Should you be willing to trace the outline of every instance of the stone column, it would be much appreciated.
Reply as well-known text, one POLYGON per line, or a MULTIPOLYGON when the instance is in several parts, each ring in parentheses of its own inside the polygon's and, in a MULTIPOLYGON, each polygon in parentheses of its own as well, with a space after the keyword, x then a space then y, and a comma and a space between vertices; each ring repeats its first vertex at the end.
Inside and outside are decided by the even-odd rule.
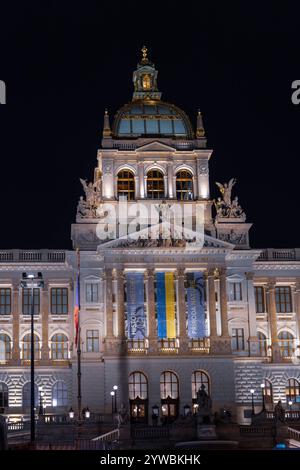
POLYGON ((209 311, 210 333, 210 337, 212 338, 216 338, 217 336, 217 330, 216 309, 216 299, 215 288, 214 269, 210 269, 207 274, 208 282, 208 301, 209 311))
POLYGON ((139 184, 139 188, 137 192, 135 193, 139 195, 135 197, 137 197, 144 199, 145 197, 145 185, 144 170, 144 166, 142 162, 139 162, 138 165, 139 184))
POLYGON ((277 315, 276 306, 275 290, 276 282, 275 280, 271 280, 267 285, 268 301, 268 314, 270 329, 271 336, 272 352, 272 358, 273 362, 280 362, 281 358, 280 353, 278 341, 277 315))
POLYGON ((154 269, 151 268, 146 271, 147 289, 147 293, 148 315, 148 332, 149 348, 149 352, 155 353, 157 351, 158 347, 157 327, 157 323, 155 315, 155 303, 154 280, 154 269))
POLYGON ((134 176, 134 186, 135 194, 134 192, 135 199, 138 199, 140 196, 140 189, 139 180, 139 176, 134 176))
POLYGON ((226 269, 222 269, 220 272, 220 299, 221 321, 221 337, 219 338, 220 348, 220 352, 225 354, 231 352, 231 339, 228 332, 228 322, 227 299, 227 284, 226 269))
POLYGON ((168 197, 170 198, 174 198, 175 196, 173 193, 173 170, 172 163, 168 163, 167 166, 168 182, 167 180, 168 186, 168 197))
POLYGON ((178 310, 177 308, 178 316, 179 328, 180 352, 187 352, 188 348, 188 337, 187 333, 186 314, 185 291, 185 270, 182 268, 177 268, 177 280, 178 284, 177 295, 177 302, 178 310))
POLYGON ((20 339, 19 335, 20 329, 20 323, 19 300, 19 288, 18 284, 13 286, 12 299, 12 314, 13 332, 13 336, 12 341, 13 339, 12 354, 12 361, 16 364, 20 363, 20 348, 19 343, 20 339))
POLYGON ((256 313, 255 296, 253 282, 254 272, 247 272, 246 275, 247 292, 248 310, 249 332, 248 343, 249 341, 249 350, 250 356, 258 356, 259 352, 256 321, 256 313))
POLYGON ((125 338, 125 320, 124 297, 124 277, 123 270, 119 269, 116 270, 117 288, 117 315, 118 335, 118 339, 119 339, 123 341, 125 338))
POLYGON ((105 269, 105 306, 106 312, 105 310, 106 328, 106 334, 104 342, 105 344, 105 351, 108 352, 112 347, 112 343, 114 338, 113 329, 113 313, 112 290, 112 269, 105 269))
POLYGON ((166 175, 164 175, 164 197, 167 198, 169 197, 168 179, 168 176, 166 175))
POLYGON ((297 326, 297 333, 298 345, 297 344, 298 351, 297 349, 296 354, 299 358, 300 354, 300 278, 297 278, 296 282, 295 293, 295 307, 297 326))
POLYGON ((45 283, 45 287, 42 289, 40 289, 40 310, 42 321, 42 337, 41 358, 42 361, 49 361, 49 292, 48 287, 45 283))

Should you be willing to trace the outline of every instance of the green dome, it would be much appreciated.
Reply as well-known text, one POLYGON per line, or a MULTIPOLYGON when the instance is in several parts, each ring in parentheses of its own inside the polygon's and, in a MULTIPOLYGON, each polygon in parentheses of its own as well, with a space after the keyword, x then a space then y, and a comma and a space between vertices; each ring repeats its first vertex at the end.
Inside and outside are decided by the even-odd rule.
POLYGON ((158 100, 135 100, 124 106, 117 112, 114 122, 113 129, 113 136, 119 138, 138 137, 157 136, 193 139, 193 131, 188 117, 182 110, 171 104, 158 100))

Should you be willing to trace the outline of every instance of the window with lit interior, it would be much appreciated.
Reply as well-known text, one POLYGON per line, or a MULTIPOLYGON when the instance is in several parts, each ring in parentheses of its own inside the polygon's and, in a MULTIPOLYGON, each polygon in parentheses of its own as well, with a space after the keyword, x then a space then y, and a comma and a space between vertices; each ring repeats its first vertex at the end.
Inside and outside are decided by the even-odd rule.
POLYGON ((126 200, 134 200, 135 198, 135 183, 134 176, 132 172, 128 170, 123 170, 118 173, 117 178, 117 187, 118 197, 120 200, 120 197, 126 198, 126 200))
MULTIPOLYGON (((31 358, 31 334, 29 333, 23 337, 22 344, 22 359, 25 360, 30 360, 31 358)), ((39 359, 40 353, 40 349, 39 338, 35 333, 34 335, 34 350, 35 360, 39 359)))
POLYGON ((51 339, 51 358, 54 360, 64 360, 68 359, 68 340, 67 336, 61 333, 56 333, 58 334, 53 335, 51 339))
POLYGON ((192 200, 193 198, 193 179, 192 175, 189 171, 185 170, 181 170, 177 172, 176 177, 176 192, 177 200, 192 200))
POLYGON ((290 400, 294 403, 300 403, 300 384, 298 380, 294 378, 289 378, 286 387, 286 400, 287 402, 290 400))
POLYGON ((11 340, 9 336, 7 334, 1 333, 0 336, 0 362, 2 361, 6 361, 11 359, 11 340))
POLYGON ((58 407, 67 406, 68 404, 68 390, 66 385, 65 382, 61 381, 57 381, 53 386, 52 391, 52 406, 54 407, 58 407))
POLYGON ((281 355, 284 358, 292 357, 293 356, 294 348, 294 339, 293 335, 289 332, 285 331, 283 331, 278 334, 278 344, 280 349, 281 355))
POLYGON ((164 190, 164 176, 161 171, 157 170, 150 170, 147 175, 147 198, 152 199, 164 199, 165 195, 164 190))

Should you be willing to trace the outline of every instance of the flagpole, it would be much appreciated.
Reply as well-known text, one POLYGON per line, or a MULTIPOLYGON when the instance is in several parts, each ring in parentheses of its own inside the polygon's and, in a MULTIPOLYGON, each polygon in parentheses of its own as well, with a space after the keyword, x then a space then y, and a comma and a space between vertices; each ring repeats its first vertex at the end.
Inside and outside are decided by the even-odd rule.
MULTIPOLYGON (((81 402, 82 398, 81 393, 81 339, 80 316, 80 283, 77 287, 78 291, 79 302, 78 309, 79 309, 78 314, 78 327, 77 350, 77 378, 78 392, 77 396, 78 416, 78 420, 81 421, 81 409, 82 405, 81 402)), ((77 262, 78 276, 77 281, 79 284, 80 274, 80 254, 79 249, 76 250, 77 254, 77 262)))

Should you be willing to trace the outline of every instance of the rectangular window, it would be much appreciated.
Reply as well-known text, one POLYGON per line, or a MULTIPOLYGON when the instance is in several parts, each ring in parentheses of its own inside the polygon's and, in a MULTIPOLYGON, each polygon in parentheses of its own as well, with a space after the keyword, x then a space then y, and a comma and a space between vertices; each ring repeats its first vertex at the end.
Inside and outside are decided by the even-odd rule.
POLYGON ((254 289, 255 297, 256 313, 264 313, 265 311, 265 296, 264 287, 260 286, 255 286, 254 289))
POLYGON ((228 291, 228 300, 231 301, 241 301, 242 299, 242 286, 241 282, 229 282, 228 291))
POLYGON ((87 330, 86 335, 87 352, 99 352, 99 331, 97 330, 87 330))
POLYGON ((288 313, 292 312, 292 307, 291 288, 288 286, 278 286, 275 288, 276 304, 276 311, 279 313, 288 313))
POLYGON ((11 312, 11 289, 9 288, 0 288, 0 314, 3 315, 10 314, 11 312))
MULTIPOLYGON (((31 289, 29 288, 23 288, 22 291, 22 313, 25 315, 30 315, 31 313, 31 289)), ((40 291, 37 287, 33 289, 34 293, 34 298, 33 302, 34 306, 34 315, 39 315, 40 311, 40 291)))
POLYGON ((51 288, 51 314, 67 314, 68 312, 68 289, 66 288, 51 288))
POLYGON ((240 351, 245 349, 244 344, 244 329, 240 328, 233 328, 232 331, 232 350, 235 351, 240 351))
POLYGON ((99 284, 97 283, 87 283, 86 286, 86 302, 89 303, 98 303, 99 301, 99 284))

